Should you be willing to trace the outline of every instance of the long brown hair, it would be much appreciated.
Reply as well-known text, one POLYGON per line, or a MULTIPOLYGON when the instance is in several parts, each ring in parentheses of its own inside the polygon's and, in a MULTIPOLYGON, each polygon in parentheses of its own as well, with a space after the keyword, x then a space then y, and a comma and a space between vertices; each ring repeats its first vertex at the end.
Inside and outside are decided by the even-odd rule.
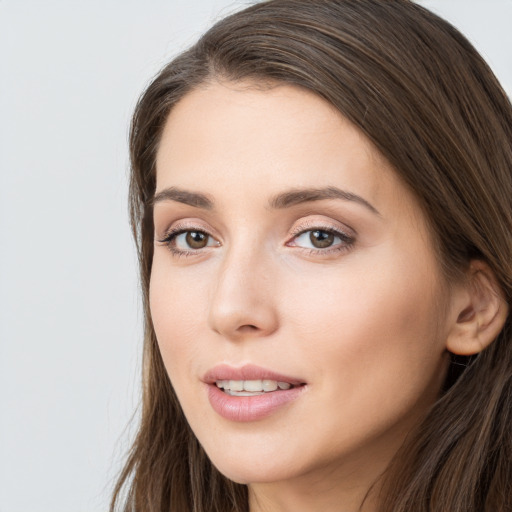
MULTIPOLYGON (((469 42, 447 22, 408 0, 272 0, 258 3, 217 23, 191 48, 165 67, 142 95, 133 118, 130 141, 132 169, 130 189, 131 218, 139 253, 145 315, 142 416, 138 434, 114 493, 111 510, 122 503, 126 512, 244 512, 248 510, 247 487, 227 480, 213 467, 187 424, 164 367, 152 324, 147 300, 153 252, 152 198, 155 191, 155 157, 163 127, 172 107, 191 90, 217 78, 235 81, 248 80, 264 85, 278 82, 292 84, 310 90, 330 102, 374 143, 416 195, 432 228, 437 250, 447 277, 454 278, 474 257, 485 261, 495 274, 508 304, 512 303, 512 106, 491 71, 469 42)), ((472 358, 453 357, 450 373, 441 397, 395 458, 385 476, 380 510, 387 512, 512 512, 512 330, 510 314, 500 335, 486 350, 472 358)))

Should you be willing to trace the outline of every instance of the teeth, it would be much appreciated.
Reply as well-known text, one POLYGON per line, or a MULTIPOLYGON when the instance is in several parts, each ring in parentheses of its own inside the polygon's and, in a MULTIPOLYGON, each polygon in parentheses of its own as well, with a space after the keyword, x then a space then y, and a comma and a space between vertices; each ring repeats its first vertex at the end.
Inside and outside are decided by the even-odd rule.
POLYGON ((220 380, 216 381, 217 387, 223 389, 231 395, 242 396, 252 396, 255 394, 261 394, 264 392, 270 392, 278 390, 288 390, 293 386, 289 383, 265 379, 263 380, 220 380))
POLYGON ((229 383, 229 389, 233 391, 243 391, 244 389, 244 381, 240 381, 230 380, 229 383))
POLYGON ((259 392, 263 391, 263 389, 262 380, 246 380, 248 381, 243 381, 243 389, 246 391, 255 392, 259 392))
POLYGON ((239 391, 225 390, 225 393, 231 396, 255 396, 264 394, 264 392, 255 392, 243 391, 239 391))
POLYGON ((263 391, 268 392, 274 391, 278 389, 278 384, 276 381, 270 380, 263 380, 262 383, 262 387, 263 391))

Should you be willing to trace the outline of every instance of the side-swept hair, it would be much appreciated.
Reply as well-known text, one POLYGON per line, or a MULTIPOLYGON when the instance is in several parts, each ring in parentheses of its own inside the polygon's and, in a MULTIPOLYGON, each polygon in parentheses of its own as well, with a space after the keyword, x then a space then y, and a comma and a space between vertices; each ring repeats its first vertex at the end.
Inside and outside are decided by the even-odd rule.
MULTIPOLYGON (((371 140, 415 194, 429 222, 440 261, 448 280, 460 277, 471 259, 482 259, 493 269, 509 307, 512 300, 512 106, 493 74, 471 44, 453 26, 409 0, 272 0, 258 3, 217 23, 194 46, 167 65, 142 94, 133 118, 130 140, 132 170, 130 189, 131 218, 138 247, 145 314, 142 414, 138 435, 115 490, 111 510, 120 504, 125 512, 247 512, 247 487, 228 480, 213 467, 187 424, 164 367, 150 317, 148 293, 153 251, 152 197, 155 191, 155 158, 163 128, 172 107, 191 90, 216 79, 255 82, 261 84, 285 83, 308 89, 331 103, 371 140)), ((512 331, 510 314, 500 335, 486 350, 472 358, 453 358, 449 378, 439 400, 394 459, 383 478, 381 512, 512 512, 512 331)))

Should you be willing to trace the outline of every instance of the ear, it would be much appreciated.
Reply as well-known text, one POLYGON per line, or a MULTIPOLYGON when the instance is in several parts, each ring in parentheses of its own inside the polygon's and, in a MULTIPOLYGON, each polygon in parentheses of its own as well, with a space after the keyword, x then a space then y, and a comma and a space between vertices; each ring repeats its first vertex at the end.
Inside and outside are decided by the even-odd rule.
POLYGON ((493 271, 485 262, 478 260, 472 260, 467 271, 466 279, 463 283, 456 285, 456 289, 453 295, 454 321, 447 338, 447 350, 454 354, 467 356, 479 353, 492 343, 504 326, 508 313, 508 306, 493 271))

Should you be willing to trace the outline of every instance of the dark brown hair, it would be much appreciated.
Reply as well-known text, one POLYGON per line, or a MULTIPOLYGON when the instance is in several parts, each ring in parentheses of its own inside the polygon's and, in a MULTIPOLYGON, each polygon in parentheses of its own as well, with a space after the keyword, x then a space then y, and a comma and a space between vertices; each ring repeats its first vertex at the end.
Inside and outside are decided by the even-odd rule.
MULTIPOLYGON (((132 169, 130 191, 131 216, 139 253, 145 315, 142 414, 139 430, 127 462, 116 487, 111 510, 123 502, 125 512, 247 512, 247 487, 229 481, 213 467, 187 424, 165 370, 151 321, 148 298, 153 246, 152 200, 155 190, 155 160, 162 129, 173 106, 190 91, 213 80, 250 81, 261 84, 286 83, 307 89, 326 99, 367 136, 394 167, 398 175, 413 190, 430 223, 441 262, 448 278, 454 280, 474 257, 485 261, 495 274, 508 305, 512 300, 512 106, 491 71, 469 42, 448 23, 409 0, 272 0, 258 3, 217 23, 195 45, 166 66, 143 93, 133 117, 130 140, 132 169)), ((453 357, 449 379, 440 399, 394 459, 384 478, 381 512, 512 512, 512 331, 510 314, 500 335, 485 351, 469 359, 453 357)))

